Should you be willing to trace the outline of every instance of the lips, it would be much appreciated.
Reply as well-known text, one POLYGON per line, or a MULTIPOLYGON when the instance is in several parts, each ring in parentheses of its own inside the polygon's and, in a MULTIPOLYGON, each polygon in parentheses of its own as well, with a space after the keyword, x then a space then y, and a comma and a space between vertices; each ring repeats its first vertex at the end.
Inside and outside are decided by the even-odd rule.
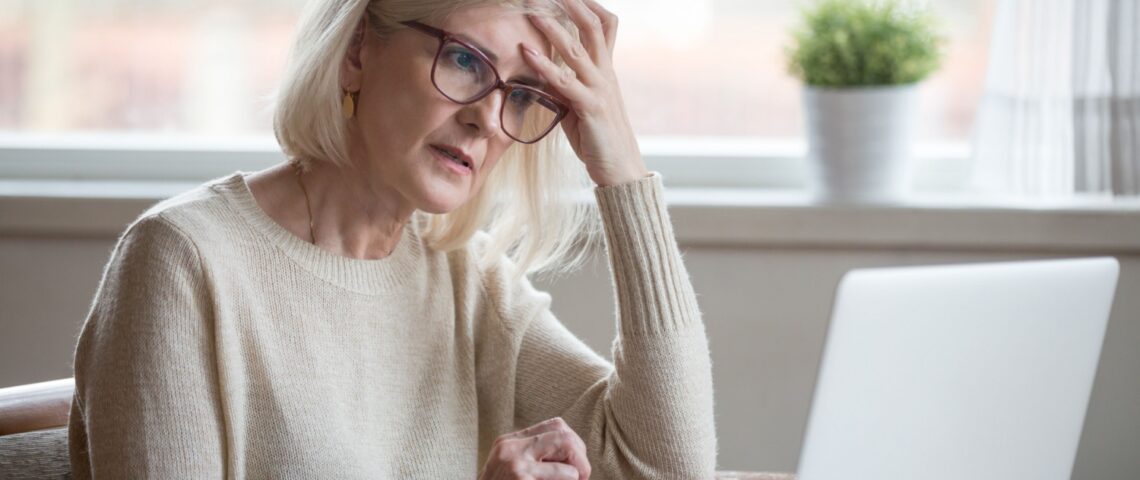
POLYGON ((474 163, 469 155, 457 148, 446 145, 441 145, 433 144, 430 147, 445 157, 462 166, 470 170, 474 171, 474 163))

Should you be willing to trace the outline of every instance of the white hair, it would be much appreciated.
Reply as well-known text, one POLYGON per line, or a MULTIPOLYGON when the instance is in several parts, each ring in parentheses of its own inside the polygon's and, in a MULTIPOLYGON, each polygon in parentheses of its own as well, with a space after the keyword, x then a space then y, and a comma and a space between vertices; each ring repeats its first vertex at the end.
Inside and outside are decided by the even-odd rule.
MULTIPOLYGON (((513 261, 518 277, 533 272, 565 272, 579 265, 590 247, 599 237, 596 207, 581 195, 591 186, 585 170, 567 146, 562 129, 557 128, 536 144, 515 144, 508 148, 476 194, 456 210, 443 214, 416 213, 415 221, 426 241, 434 250, 447 251, 463 248, 479 230, 485 230, 492 238, 481 261, 489 265, 506 255, 513 261)), ((559 0, 313 0, 307 4, 301 19, 281 86, 277 92, 274 128, 277 139, 289 159, 304 166, 313 161, 327 161, 342 167, 348 165, 348 122, 341 117, 340 65, 356 30, 366 14, 376 33, 383 37, 403 27, 400 22, 415 20, 438 20, 459 9, 488 4, 505 6, 516 11, 553 17, 577 35, 559 0)), ((554 61, 561 65, 565 62, 555 56, 554 61)))

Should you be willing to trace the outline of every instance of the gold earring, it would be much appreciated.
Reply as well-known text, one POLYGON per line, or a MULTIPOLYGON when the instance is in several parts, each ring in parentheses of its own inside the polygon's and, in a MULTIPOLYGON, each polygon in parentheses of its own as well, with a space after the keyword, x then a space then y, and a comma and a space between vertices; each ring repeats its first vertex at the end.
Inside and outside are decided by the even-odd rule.
POLYGON ((342 100, 342 117, 347 120, 353 118, 355 111, 355 104, 354 99, 352 93, 346 91, 344 96, 342 100))

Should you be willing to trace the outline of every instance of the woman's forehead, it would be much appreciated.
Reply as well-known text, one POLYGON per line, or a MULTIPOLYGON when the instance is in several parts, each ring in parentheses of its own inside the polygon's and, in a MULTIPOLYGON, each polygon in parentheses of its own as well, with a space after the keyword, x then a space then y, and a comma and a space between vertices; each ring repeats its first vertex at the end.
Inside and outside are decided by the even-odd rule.
POLYGON ((506 62, 515 59, 521 61, 520 43, 536 50, 549 53, 550 49, 549 43, 538 29, 530 21, 527 16, 516 8, 507 6, 490 4, 457 9, 442 20, 439 26, 478 47, 493 60, 506 62))

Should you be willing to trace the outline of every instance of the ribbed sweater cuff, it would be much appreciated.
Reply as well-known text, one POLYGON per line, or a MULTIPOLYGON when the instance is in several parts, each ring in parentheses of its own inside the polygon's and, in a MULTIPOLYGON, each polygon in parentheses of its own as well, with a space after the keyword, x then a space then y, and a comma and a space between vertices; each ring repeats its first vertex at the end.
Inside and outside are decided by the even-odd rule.
POLYGON ((622 333, 627 335, 670 334, 700 323, 699 309, 677 247, 664 199, 660 174, 654 173, 648 177, 625 184, 596 188, 595 193, 604 226, 607 246, 613 271, 622 333))

